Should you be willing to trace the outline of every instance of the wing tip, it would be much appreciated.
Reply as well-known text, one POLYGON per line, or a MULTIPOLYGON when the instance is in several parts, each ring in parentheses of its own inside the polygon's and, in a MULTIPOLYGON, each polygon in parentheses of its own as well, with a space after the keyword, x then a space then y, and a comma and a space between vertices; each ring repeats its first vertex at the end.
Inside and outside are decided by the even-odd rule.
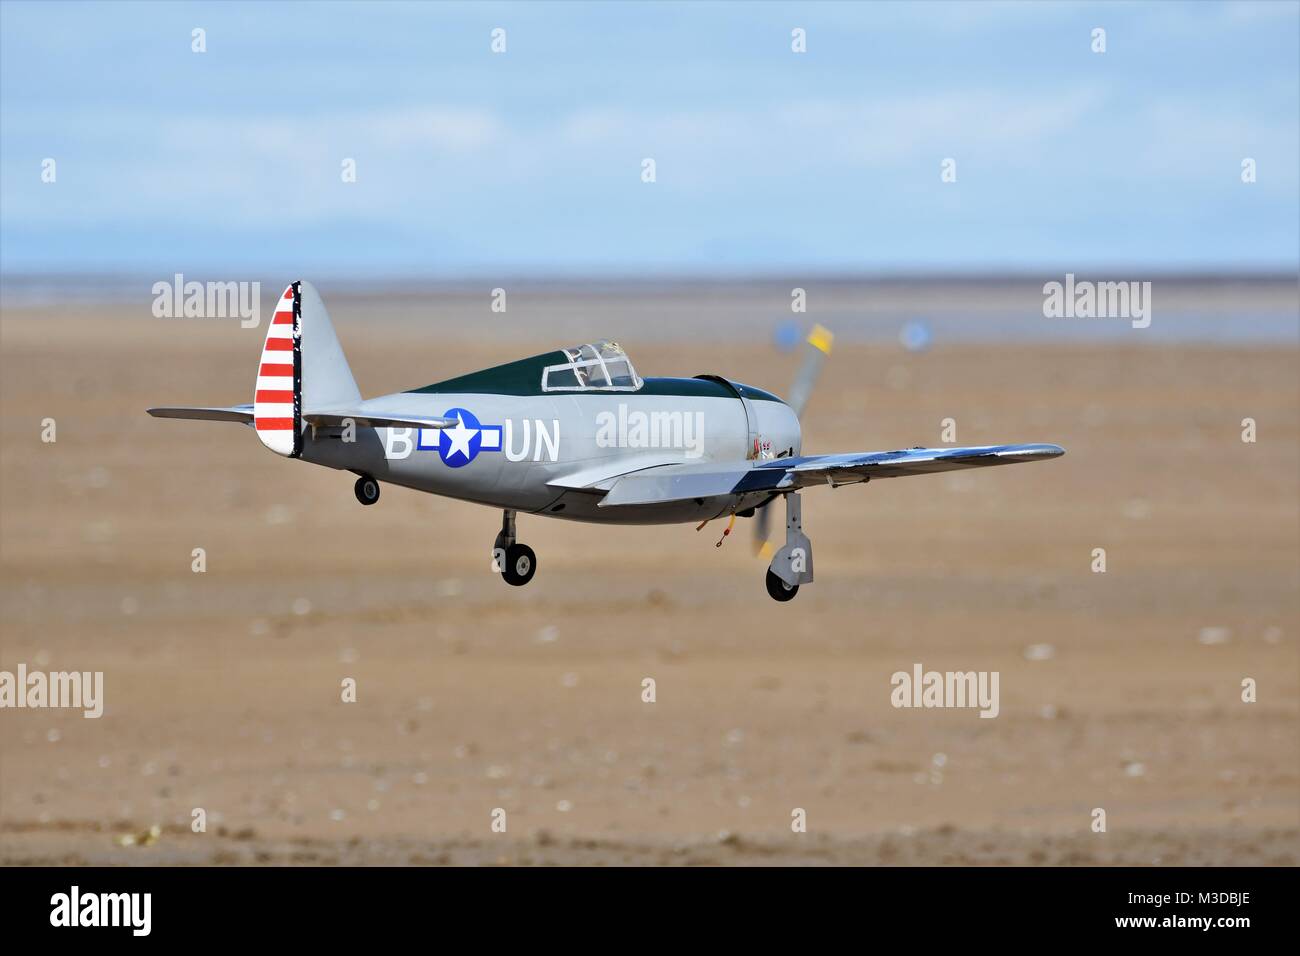
POLYGON ((1007 446, 993 453, 996 458, 1005 460, 1009 463, 1044 461, 1062 457, 1065 453, 1065 449, 1059 445, 1048 443, 1034 443, 1007 446))
POLYGON ((1067 451, 1059 445, 1048 443, 1039 443, 1023 446, 1022 455, 1030 460, 1047 460, 1064 456, 1067 451))

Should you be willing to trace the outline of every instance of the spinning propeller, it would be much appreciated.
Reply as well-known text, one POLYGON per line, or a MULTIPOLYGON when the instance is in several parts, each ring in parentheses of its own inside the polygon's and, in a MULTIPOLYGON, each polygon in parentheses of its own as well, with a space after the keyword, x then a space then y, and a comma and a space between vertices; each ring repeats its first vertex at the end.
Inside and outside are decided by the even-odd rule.
MULTIPOLYGON (((805 341, 804 359, 790 392, 789 405, 802 423, 803 413, 833 343, 833 333, 818 323, 812 329, 805 341)), ((770 529, 771 501, 756 511, 754 528, 755 532, 753 545, 755 553, 767 558, 771 556, 772 550, 769 543, 770 529)))

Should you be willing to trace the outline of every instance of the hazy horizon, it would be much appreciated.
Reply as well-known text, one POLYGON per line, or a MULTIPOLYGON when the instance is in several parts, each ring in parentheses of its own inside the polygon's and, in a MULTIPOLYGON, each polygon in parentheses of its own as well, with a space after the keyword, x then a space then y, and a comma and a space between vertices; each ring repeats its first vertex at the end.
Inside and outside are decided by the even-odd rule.
POLYGON ((230 281, 271 274, 426 277, 553 275, 597 277, 739 274, 1256 270, 1294 272, 1300 261, 1300 4, 717 3, 523 4, 38 4, 0 3, 0 272, 198 272, 230 281), (655 160, 655 181, 643 182, 644 160, 655 160), (793 31, 802 29, 807 51, 794 52, 793 31), (43 182, 45 161, 54 160, 57 179, 43 182), (506 50, 490 49, 499 28, 506 50))

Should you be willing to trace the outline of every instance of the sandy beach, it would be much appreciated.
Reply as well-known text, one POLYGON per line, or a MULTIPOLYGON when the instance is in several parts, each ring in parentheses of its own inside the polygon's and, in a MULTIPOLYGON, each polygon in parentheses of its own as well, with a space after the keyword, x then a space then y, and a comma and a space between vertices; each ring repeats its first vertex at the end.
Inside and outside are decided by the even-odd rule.
MULTIPOLYGON (((716 527, 611 528, 519 516, 520 537, 538 552, 538 576, 526 589, 507 588, 489 566, 497 512, 390 487, 373 509, 355 502, 350 475, 274 457, 240 425, 151 420, 148 405, 249 402, 262 334, 232 321, 157 320, 140 308, 86 304, 68 310, 8 308, 0 325, 0 667, 104 672, 104 714, 19 709, 0 716, 0 863, 85 864, 1275 864, 1300 864, 1300 410, 1295 346, 1151 343, 1136 335, 1099 342, 939 342, 925 354, 848 338, 834 352, 805 420, 806 453, 939 445, 942 419, 954 418, 960 445, 1043 440, 1066 447, 1064 459, 1030 466, 920 477, 804 493, 804 524, 817 548, 817 582, 785 606, 769 601, 745 521, 721 549, 716 527), (891 674, 914 667, 1000 673, 999 715, 891 707, 891 674), (356 680, 357 702, 340 701, 343 679, 356 680), (57 442, 40 440, 44 418, 57 421, 57 442), (1245 417, 1257 422, 1257 442, 1241 441, 1245 417), (643 679, 655 679, 657 701, 642 702, 643 679), (194 808, 206 812, 207 832, 191 831, 194 808), (807 833, 791 832, 794 810, 806 812, 807 833), (1095 548, 1106 549, 1106 573, 1093 572, 1095 548), (194 548, 206 552, 206 572, 192 572, 194 548), (491 830, 494 809, 505 810, 506 833, 491 830), (1242 701, 1244 679, 1256 681, 1257 701, 1242 701)), ((369 397, 565 345, 548 324, 515 322, 508 334, 394 304, 378 319, 351 299, 331 312, 361 389, 369 397)), ((772 349, 766 329, 745 336, 636 334, 641 312, 611 322, 643 376, 712 372, 785 393, 799 359, 772 349)), ((569 324, 606 332, 575 300, 569 324)))

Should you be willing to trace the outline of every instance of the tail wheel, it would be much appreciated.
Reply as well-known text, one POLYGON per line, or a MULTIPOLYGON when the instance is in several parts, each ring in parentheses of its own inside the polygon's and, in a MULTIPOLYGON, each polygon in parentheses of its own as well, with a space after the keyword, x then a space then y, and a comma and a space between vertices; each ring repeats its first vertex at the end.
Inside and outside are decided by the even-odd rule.
POLYGON ((507 583, 513 586, 522 586, 527 584, 533 577, 536 571, 537 563, 534 551, 526 545, 516 543, 506 549, 505 558, 505 565, 502 572, 503 577, 507 583))
POLYGON ((769 568, 766 577, 766 587, 769 594, 773 599, 779 602, 788 602, 796 596, 799 590, 799 585, 788 585, 769 568))
POLYGON ((354 488, 355 494, 359 502, 363 505, 374 505, 380 498, 380 486, 377 480, 368 476, 363 476, 357 480, 354 488))

